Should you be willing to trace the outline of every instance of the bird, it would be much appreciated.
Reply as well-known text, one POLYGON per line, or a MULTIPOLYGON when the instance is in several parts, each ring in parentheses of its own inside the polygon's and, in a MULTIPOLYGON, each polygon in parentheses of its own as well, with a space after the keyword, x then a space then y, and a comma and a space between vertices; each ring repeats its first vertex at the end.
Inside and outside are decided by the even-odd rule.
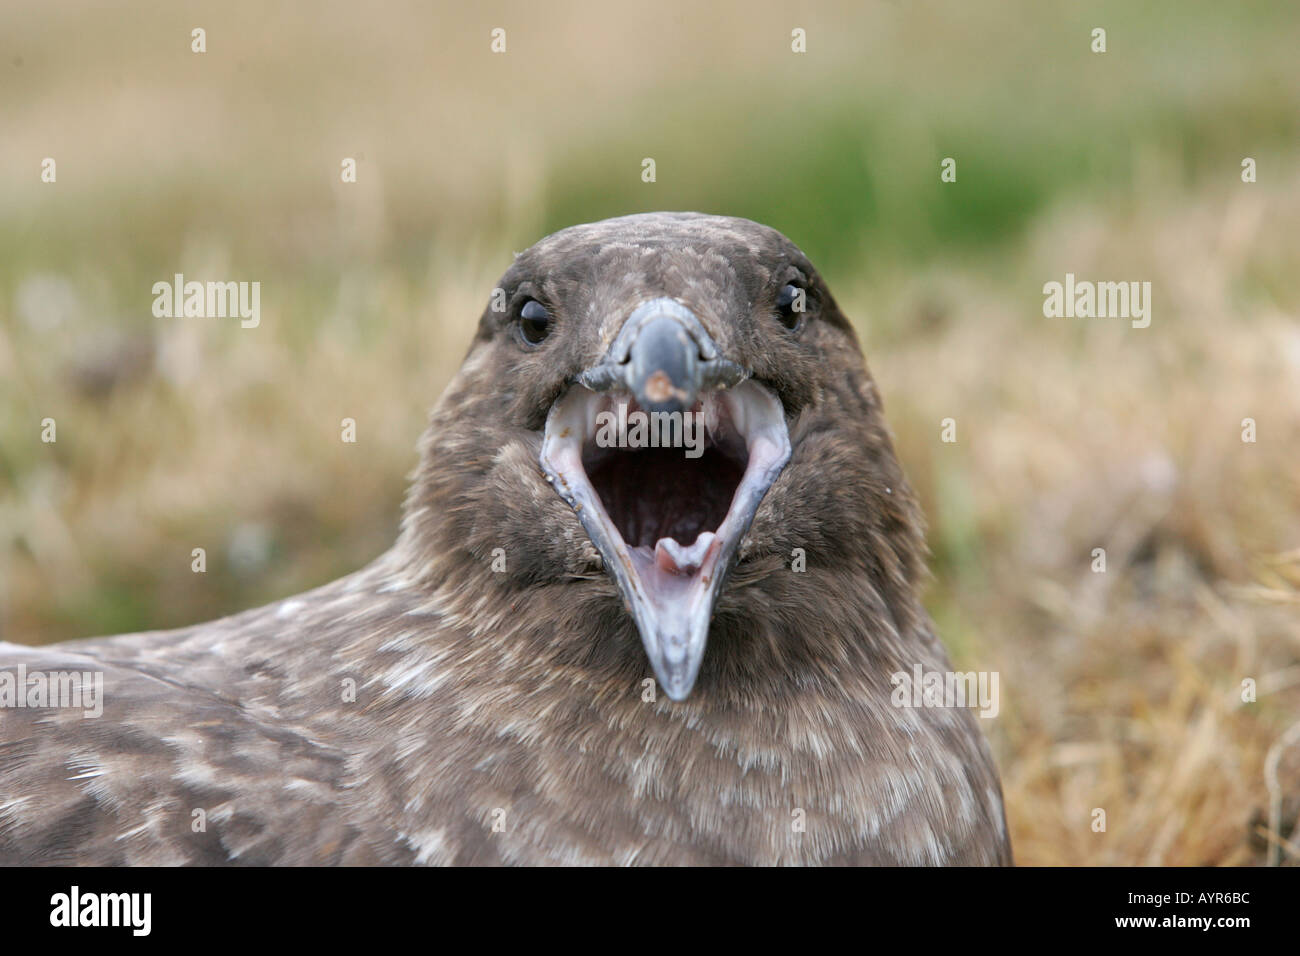
POLYGON ((663 211, 564 227, 514 257, 481 315, 463 364, 429 414, 393 547, 361 570, 302 594, 196 626, 40 646, 0 643, 0 675, 81 675, 103 681, 97 713, 53 705, 0 707, 0 863, 48 865, 500 865, 545 866, 1011 865, 999 772, 971 707, 911 705, 897 693, 899 675, 953 672, 921 597, 928 578, 924 517, 902 469, 854 328, 805 254, 778 230, 743 218, 663 211))

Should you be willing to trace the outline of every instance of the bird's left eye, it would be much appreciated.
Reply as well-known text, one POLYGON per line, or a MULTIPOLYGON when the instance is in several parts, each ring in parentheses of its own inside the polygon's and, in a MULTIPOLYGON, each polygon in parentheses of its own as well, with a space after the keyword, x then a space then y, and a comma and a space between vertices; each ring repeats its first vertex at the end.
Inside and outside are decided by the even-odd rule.
POLYGON ((527 344, 536 346, 549 336, 552 325, 552 318, 548 310, 537 300, 530 299, 523 306, 520 312, 520 333, 527 344))
POLYGON ((806 308, 806 294, 805 290, 793 284, 785 284, 778 293, 776 304, 779 318, 786 328, 793 331, 799 327, 803 319, 806 308))

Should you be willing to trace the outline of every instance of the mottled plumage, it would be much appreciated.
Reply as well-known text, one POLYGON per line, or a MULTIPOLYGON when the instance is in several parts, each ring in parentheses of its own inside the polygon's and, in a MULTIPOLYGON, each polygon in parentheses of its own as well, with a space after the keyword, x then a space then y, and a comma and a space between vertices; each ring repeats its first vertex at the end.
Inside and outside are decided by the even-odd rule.
POLYGON ((890 674, 951 669, 919 598, 924 575, 922 519, 891 446, 877 393, 848 322, 805 257, 777 231, 740 219, 655 213, 575 227, 549 237, 519 256, 500 282, 511 307, 485 311, 463 367, 431 414, 397 544, 369 567, 309 593, 196 627, 34 648, 0 644, 0 667, 105 672, 103 717, 83 720, 80 710, 0 709, 0 862, 45 863, 995 864, 1011 861, 997 773, 969 709, 892 707, 890 674), (547 480, 538 460, 549 411, 578 375, 601 360, 634 307, 661 296, 683 304, 726 356, 782 402, 791 456, 761 501, 718 598, 698 674, 683 700, 644 699, 652 669, 629 607, 578 516, 547 480), (555 329, 539 346, 519 338, 519 301, 545 302, 555 329), (808 311, 793 333, 777 319, 776 296, 791 281, 807 291, 808 311), (806 554, 806 571, 791 570, 794 549, 806 554))

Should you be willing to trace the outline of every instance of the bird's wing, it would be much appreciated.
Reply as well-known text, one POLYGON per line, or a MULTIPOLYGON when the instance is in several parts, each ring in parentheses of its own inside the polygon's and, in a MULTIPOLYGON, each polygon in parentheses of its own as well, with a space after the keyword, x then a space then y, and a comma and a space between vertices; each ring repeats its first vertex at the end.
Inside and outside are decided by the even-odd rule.
POLYGON ((343 754, 298 732, 276 727, 236 701, 190 685, 172 674, 148 673, 147 665, 107 660, 106 644, 32 648, 0 643, 0 810, 0 864, 283 864, 369 861, 371 852, 338 810, 336 785, 345 772, 343 754), (102 680, 99 705, 83 695, 76 706, 47 706, 60 700, 40 698, 40 680, 45 679, 47 695, 71 674, 82 675, 83 686, 102 680), (10 696, 4 698, 4 675, 8 673, 10 696), (21 671, 25 687, 13 686, 21 671), (23 692, 22 707, 11 692, 23 692))

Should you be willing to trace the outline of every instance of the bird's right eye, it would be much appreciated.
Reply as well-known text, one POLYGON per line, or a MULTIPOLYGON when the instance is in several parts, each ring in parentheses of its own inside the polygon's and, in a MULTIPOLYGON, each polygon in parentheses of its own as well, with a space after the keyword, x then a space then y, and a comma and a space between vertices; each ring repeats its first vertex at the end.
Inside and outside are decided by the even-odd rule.
POLYGON ((534 299, 529 299, 521 308, 519 321, 520 333, 525 342, 530 345, 538 345, 549 336, 553 322, 550 312, 539 302, 534 299))

